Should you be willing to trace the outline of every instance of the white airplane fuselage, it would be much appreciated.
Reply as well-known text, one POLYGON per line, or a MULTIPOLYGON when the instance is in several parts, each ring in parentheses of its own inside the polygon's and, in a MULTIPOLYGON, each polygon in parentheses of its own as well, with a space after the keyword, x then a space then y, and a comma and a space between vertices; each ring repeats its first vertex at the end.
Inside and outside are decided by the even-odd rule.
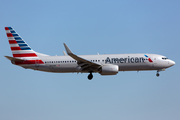
MULTIPOLYGON (((165 69, 174 65, 175 64, 174 61, 167 59, 161 59, 166 57, 163 57, 165 56, 154 54, 145 54, 147 55, 154 61, 150 63, 146 57, 144 57, 144 54, 108 54, 106 55, 79 55, 79 57, 81 57, 87 60, 97 63, 101 64, 102 66, 107 65, 113 64, 114 65, 118 65, 119 69, 119 71, 132 71, 151 70, 158 70, 165 69)), ((37 70, 49 72, 65 73, 72 72, 80 72, 85 73, 90 71, 81 71, 81 69, 77 63, 78 62, 69 56, 41 56, 40 59, 45 63, 43 64, 39 64, 38 62, 35 64, 34 65, 30 64, 24 64, 26 65, 21 64, 22 67, 37 70)), ((91 70, 94 72, 98 72, 100 71, 95 71, 91 70)))
POLYGON ((13 57, 7 56, 4 57, 8 58, 14 64, 22 67, 27 69, 31 69, 48 72, 63 73, 71 73, 76 72, 87 73, 91 73, 87 76, 90 81, 93 77, 92 73, 98 73, 102 75, 115 75, 120 71, 132 71, 153 70, 157 70, 157 74, 155 75, 159 76, 158 72, 164 70, 169 67, 174 66, 175 62, 169 59, 164 56, 155 54, 110 54, 98 55, 77 55, 72 52, 71 51, 65 43, 64 42, 64 46, 68 55, 60 56, 51 56, 35 52, 19 35, 12 27, 5 27, 6 32, 12 53, 13 57))

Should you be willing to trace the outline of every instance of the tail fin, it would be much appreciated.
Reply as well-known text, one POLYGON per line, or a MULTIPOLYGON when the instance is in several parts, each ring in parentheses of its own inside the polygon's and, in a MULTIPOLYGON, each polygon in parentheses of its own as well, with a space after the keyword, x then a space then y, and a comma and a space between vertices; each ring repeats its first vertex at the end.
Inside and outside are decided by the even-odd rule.
POLYGON ((11 27, 5 27, 6 32, 10 46, 12 53, 13 57, 5 56, 7 58, 13 62, 15 62, 16 65, 29 64, 44 64, 44 62, 40 59, 39 59, 38 55, 42 56, 46 56, 43 54, 38 53, 34 51, 33 51, 29 45, 20 37, 18 33, 16 33, 14 29, 11 27))
POLYGON ((23 57, 21 58, 26 57, 38 57, 35 51, 33 51, 29 45, 21 38, 17 32, 15 32, 15 30, 11 27, 5 27, 6 32, 9 42, 13 57, 21 57, 19 58, 23 57))

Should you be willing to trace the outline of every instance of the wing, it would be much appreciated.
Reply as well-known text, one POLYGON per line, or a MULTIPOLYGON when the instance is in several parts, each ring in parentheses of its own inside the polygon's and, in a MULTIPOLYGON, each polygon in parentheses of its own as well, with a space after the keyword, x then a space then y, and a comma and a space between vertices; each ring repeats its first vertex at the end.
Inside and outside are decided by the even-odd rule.
POLYGON ((99 68, 101 68, 101 64, 95 63, 80 57, 72 53, 71 51, 65 43, 64 42, 64 46, 68 55, 77 61, 78 67, 80 67, 81 72, 82 71, 86 71, 90 72, 94 71, 98 71, 99 68))

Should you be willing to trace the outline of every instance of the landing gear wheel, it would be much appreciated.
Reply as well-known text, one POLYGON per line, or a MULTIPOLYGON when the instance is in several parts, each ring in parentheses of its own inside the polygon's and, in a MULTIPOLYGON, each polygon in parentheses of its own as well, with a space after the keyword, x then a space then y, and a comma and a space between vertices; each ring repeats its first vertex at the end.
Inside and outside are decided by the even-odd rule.
POLYGON ((158 73, 155 75, 158 77, 161 75, 158 73))
POLYGON ((91 72, 88 76, 88 78, 90 81, 93 77, 92 73, 91 72))

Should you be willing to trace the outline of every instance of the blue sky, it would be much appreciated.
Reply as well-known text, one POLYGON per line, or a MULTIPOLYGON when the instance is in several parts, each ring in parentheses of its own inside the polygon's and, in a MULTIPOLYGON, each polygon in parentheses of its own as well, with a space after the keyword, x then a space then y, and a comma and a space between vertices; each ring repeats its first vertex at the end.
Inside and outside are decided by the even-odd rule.
POLYGON ((180 59, 179 53, 180 25, 180 1, 176 0, 171 1, 167 0, 153 0, 149 1, 137 0, 115 0, 111 1, 105 0, 90 0, 92 1, 78 0, 74 1, 70 0, 63 1, 59 0, 32 0, 30 1, 18 0, 1 1, 0 8, 0 30, 1 42, 0 55, 1 59, 0 93, 0 120, 42 120, 56 119, 71 120, 124 120, 179 120, 180 116, 180 92, 179 70, 180 66, 178 62, 180 59), (156 71, 128 72, 120 72, 115 76, 102 76, 95 73, 92 81, 87 80, 87 74, 68 73, 64 74, 48 73, 30 70, 26 70, 20 67, 12 65, 3 55, 11 55, 10 49, 4 29, 5 26, 12 26, 35 51, 51 55, 63 55, 64 48, 63 43, 67 44, 73 52, 80 55, 91 54, 140 53, 152 53, 164 55, 176 62, 176 65, 160 73, 160 78, 155 77, 156 71))

